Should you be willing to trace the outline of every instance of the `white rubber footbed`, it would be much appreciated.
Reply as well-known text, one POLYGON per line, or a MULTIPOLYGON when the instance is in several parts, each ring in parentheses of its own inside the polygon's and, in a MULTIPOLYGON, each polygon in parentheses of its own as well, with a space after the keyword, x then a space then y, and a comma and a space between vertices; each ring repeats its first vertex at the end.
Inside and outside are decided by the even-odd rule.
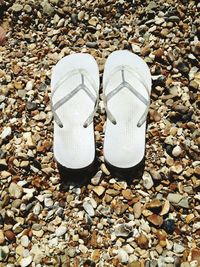
MULTIPOLYGON (((106 161, 114 166, 121 168, 129 168, 135 166, 143 159, 145 152, 145 143, 146 121, 141 127, 137 127, 138 122, 147 107, 131 92, 126 88, 124 88, 108 101, 108 108, 115 118, 118 124, 114 125, 107 119, 106 130, 105 128, 104 151, 104 156, 106 161)), ((151 89, 151 76, 150 71, 145 61, 138 56, 128 51, 124 50, 113 52, 107 59, 104 71, 103 80, 104 93, 107 94, 115 89, 122 81, 122 76, 120 71, 112 75, 113 70, 121 65, 129 66, 137 71, 146 82, 150 93, 151 89), (109 81, 106 88, 104 87, 108 79, 109 81)), ((125 80, 131 84, 135 89, 147 99, 148 99, 148 93, 142 84, 138 80, 125 70, 125 80)))
MULTIPOLYGON (((93 162, 95 155, 95 145, 93 123, 86 128, 82 126, 94 108, 94 103, 86 93, 82 89, 78 93, 56 110, 56 112, 64 127, 60 128, 54 121, 54 142, 53 146, 55 159, 62 165, 68 168, 77 169, 86 167, 93 162)), ((91 78, 95 83, 97 88, 99 88, 99 72, 97 64, 93 57, 88 54, 72 54, 61 59, 55 66, 52 73, 51 86, 52 90, 60 80, 68 74, 68 72, 78 69, 83 69, 87 71, 91 78)), ((53 105, 81 84, 81 75, 77 74, 72 76, 67 80, 58 88, 53 96, 53 105)), ((86 78, 85 83, 95 97, 96 95, 95 90, 88 81, 86 78)))

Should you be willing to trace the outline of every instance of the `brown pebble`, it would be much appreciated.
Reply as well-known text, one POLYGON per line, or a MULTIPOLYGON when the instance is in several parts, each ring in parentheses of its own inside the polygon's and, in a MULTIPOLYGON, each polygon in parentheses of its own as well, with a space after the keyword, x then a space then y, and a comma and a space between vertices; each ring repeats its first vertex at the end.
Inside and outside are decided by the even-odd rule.
POLYGON ((143 249, 147 249, 148 247, 149 240, 148 239, 144 234, 140 234, 140 235, 136 240, 137 243, 139 247, 143 249))
POLYGON ((5 241, 5 239, 3 230, 0 230, 0 245, 2 245, 5 241))
POLYGON ((129 189, 125 189, 127 190, 122 190, 122 193, 123 197, 127 200, 132 200, 133 196, 132 191, 129 189))
POLYGON ((0 28, 0 45, 3 45, 5 42, 6 38, 6 34, 5 30, 1 27, 0 28))
POLYGON ((163 218, 161 216, 154 214, 153 214, 149 216, 148 215, 147 219, 149 222, 156 226, 161 226, 163 223, 163 218))
POLYGON ((14 241, 15 239, 15 233, 13 231, 9 230, 8 229, 5 233, 6 238, 10 241, 14 241))
POLYGON ((157 49, 156 51, 154 51, 153 55, 154 53, 155 57, 159 58, 163 56, 164 54, 164 49, 162 48, 157 49))
POLYGON ((143 56, 147 56, 151 51, 150 47, 148 46, 146 46, 142 48, 141 51, 141 55, 143 56))

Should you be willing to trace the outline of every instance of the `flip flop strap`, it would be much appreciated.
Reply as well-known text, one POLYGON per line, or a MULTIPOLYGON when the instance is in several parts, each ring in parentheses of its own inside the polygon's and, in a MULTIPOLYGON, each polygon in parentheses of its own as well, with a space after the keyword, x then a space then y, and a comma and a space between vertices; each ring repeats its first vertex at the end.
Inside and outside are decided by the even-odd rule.
POLYGON ((119 86, 118 86, 106 95, 105 94, 105 90, 111 79, 108 79, 105 83, 105 87, 103 95, 103 101, 106 111, 108 118, 113 124, 117 124, 116 120, 108 108, 107 104, 110 99, 120 91, 124 88, 126 88, 131 92, 141 101, 146 105, 146 108, 144 112, 139 120, 137 124, 138 128, 142 126, 146 120, 147 115, 150 104, 150 94, 147 83, 146 82, 136 70, 130 67, 125 65, 121 65, 113 70, 109 76, 111 77, 111 76, 115 74, 119 71, 121 71, 122 77, 122 81, 119 86), (146 90, 148 94, 148 99, 147 99, 134 88, 130 83, 125 80, 125 71, 129 72, 130 74, 136 78, 143 85, 146 90))
POLYGON ((60 79, 54 87, 52 91, 51 98, 51 103, 52 111, 54 118, 55 121, 60 128, 63 128, 63 124, 58 115, 56 111, 58 109, 65 103, 68 101, 81 90, 83 90, 90 98, 95 104, 94 110, 92 112, 86 120, 83 125, 84 128, 88 127, 92 122, 98 107, 98 101, 99 99, 98 88, 93 80, 89 75, 87 71, 83 69, 76 69, 78 70, 73 70, 71 71, 61 79, 60 79), (79 85, 67 95, 63 97, 63 98, 53 105, 53 100, 52 100, 54 95, 60 86, 70 78, 74 75, 81 75, 81 81, 80 85, 79 85), (94 90, 96 94, 96 96, 94 96, 92 92, 90 90, 85 84, 85 77, 91 85, 94 90))

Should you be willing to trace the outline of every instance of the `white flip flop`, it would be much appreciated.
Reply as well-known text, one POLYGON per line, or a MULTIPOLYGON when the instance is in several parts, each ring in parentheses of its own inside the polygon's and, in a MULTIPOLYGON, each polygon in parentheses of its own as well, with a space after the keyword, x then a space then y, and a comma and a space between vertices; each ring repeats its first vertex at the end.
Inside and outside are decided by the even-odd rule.
POLYGON ((53 146, 54 154, 61 176, 66 183, 77 185, 87 183, 89 178, 91 178, 97 171, 93 118, 97 110, 99 94, 99 73, 98 66, 94 58, 88 54, 79 53, 67 56, 63 58, 57 63, 53 69, 51 82, 52 94, 51 93, 52 110, 54 118, 54 142, 53 146))
POLYGON ((125 50, 113 52, 108 58, 106 62, 103 77, 103 99, 108 119, 106 124, 104 144, 104 154, 105 162, 110 170, 114 174, 120 178, 134 178, 139 167, 144 166, 145 146, 146 123, 146 119, 150 102, 151 82, 151 76, 150 71, 145 61, 137 55, 125 50))

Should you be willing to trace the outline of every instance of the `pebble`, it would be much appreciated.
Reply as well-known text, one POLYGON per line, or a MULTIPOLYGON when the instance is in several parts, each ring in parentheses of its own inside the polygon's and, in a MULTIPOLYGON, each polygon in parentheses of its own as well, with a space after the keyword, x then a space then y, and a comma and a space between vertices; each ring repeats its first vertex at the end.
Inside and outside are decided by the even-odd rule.
POLYGON ((54 12, 54 8, 48 3, 48 0, 43 0, 45 1, 42 1, 40 5, 42 6, 44 14, 49 16, 53 16, 54 12))
POLYGON ((151 214, 153 215, 149 215, 147 218, 147 220, 153 224, 153 225, 157 226, 161 226, 163 223, 163 218, 160 216, 156 214, 151 214))
POLYGON ((181 155, 182 151, 181 147, 179 146, 175 146, 172 151, 172 155, 175 157, 177 157, 181 155))
POLYGON ((25 267, 30 265, 33 259, 33 258, 31 255, 25 258, 22 258, 20 261, 20 265, 21 267, 25 267))
POLYGON ((4 233, 3 230, 0 229, 0 245, 3 245, 5 241, 4 233))
POLYGON ((136 241, 138 245, 141 249, 147 249, 148 247, 149 241, 147 237, 145 236, 147 235, 141 234, 140 233, 139 237, 137 237, 136 241))
POLYGON ((117 224, 115 227, 115 235, 118 237, 128 237, 133 231, 133 227, 127 223, 125 224, 117 224))
POLYGON ((119 249, 118 252, 117 256, 118 260, 122 263, 127 263, 129 258, 128 253, 123 249, 119 249))
POLYGON ((57 228, 55 233, 57 237, 59 237, 63 235, 67 232, 67 227, 65 226, 61 226, 57 228))
POLYGON ((166 232, 170 234, 174 234, 173 233, 176 227, 175 225, 175 221, 172 219, 167 219, 165 220, 164 221, 163 226, 163 230, 164 228, 166 232))
POLYGON ((167 197, 167 200, 170 202, 177 204, 182 200, 183 196, 177 193, 169 193, 167 197))
POLYGON ((2 132, 0 136, 3 140, 7 138, 7 137, 11 135, 12 131, 11 127, 5 127, 2 132))
POLYGON ((0 246, 0 262, 5 262, 9 254, 9 247, 7 246, 0 246))
POLYGON ((16 3, 14 4, 13 4, 11 8, 12 8, 12 11, 17 12, 18 12, 22 11, 23 7, 23 5, 16 3))
POLYGON ((93 190, 98 196, 102 196, 105 191, 105 188, 103 186, 99 185, 100 186, 95 186, 93 189, 93 190))
POLYGON ((133 209, 134 215, 136 219, 140 218, 140 217, 142 213, 142 206, 140 202, 138 202, 133 205, 133 209))
POLYGON ((181 245, 177 243, 174 243, 173 250, 175 253, 183 253, 185 249, 184 246, 181 245))
POLYGON ((154 184, 154 183, 150 174, 146 172, 146 174, 145 172, 142 178, 143 179, 143 183, 144 187, 148 190, 152 188, 154 184))
POLYGON ((83 203, 83 207, 85 211, 86 211, 89 216, 93 217, 95 214, 94 208, 93 207, 91 203, 92 202, 86 201, 83 203))
POLYGON ((28 237, 25 235, 21 237, 21 241, 20 241, 22 246, 24 247, 28 247, 30 242, 28 237))
POLYGON ((23 193, 23 188, 17 184, 13 182, 10 184, 10 185, 8 190, 11 197, 18 199, 21 198, 21 197, 23 193))
POLYGON ((46 207, 50 207, 53 206, 53 200, 50 198, 45 198, 44 201, 44 203, 46 207))

